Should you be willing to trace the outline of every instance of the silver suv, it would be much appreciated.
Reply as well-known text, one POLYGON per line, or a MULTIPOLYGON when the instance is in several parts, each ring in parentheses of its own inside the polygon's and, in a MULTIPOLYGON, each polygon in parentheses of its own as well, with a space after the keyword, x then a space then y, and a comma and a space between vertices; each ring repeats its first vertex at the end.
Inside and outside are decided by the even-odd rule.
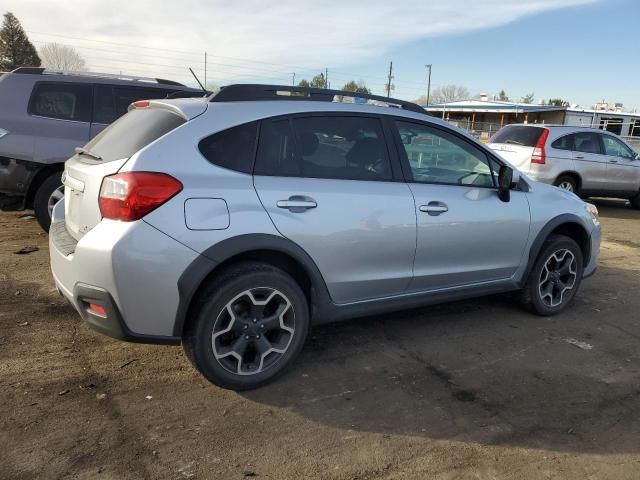
POLYGON ((629 145, 613 133, 593 128, 549 125, 538 125, 513 124, 504 127, 489 140, 489 147, 499 154, 534 180, 554 185, 575 193, 582 197, 597 196, 629 199, 633 207, 640 208, 640 155, 629 145))
POLYGON ((125 112, 132 101, 145 98, 154 99, 172 96, 201 96, 203 91, 190 88, 176 82, 168 80, 84 72, 55 71, 42 68, 21 67, 0 77, 0 208, 15 209, 33 208, 37 219, 44 230, 49 230, 51 209, 63 194, 60 178, 65 160, 73 154, 75 147, 85 144, 125 112))
POLYGON ((493 152, 462 131, 426 114, 422 108, 407 102, 361 94, 349 104, 344 92, 280 86, 234 85, 209 98, 135 102, 123 116, 66 162, 64 199, 54 207, 50 238, 51 265, 57 287, 92 328, 112 337, 135 342, 183 344, 187 355, 203 375, 215 384, 231 389, 248 389, 266 383, 291 363, 302 347, 311 325, 458 299, 508 291, 520 291, 524 305, 535 314, 550 315, 561 312, 574 297, 583 278, 595 272, 601 238, 597 210, 569 192, 527 180, 493 152))

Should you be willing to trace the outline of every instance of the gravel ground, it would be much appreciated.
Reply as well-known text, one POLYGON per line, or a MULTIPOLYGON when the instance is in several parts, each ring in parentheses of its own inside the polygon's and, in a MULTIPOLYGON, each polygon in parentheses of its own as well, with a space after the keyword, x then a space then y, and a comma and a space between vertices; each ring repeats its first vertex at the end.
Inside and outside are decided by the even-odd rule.
POLYGON ((239 394, 211 386, 191 368, 180 347, 150 346, 121 343, 90 331, 54 289, 48 265, 47 239, 33 219, 17 213, 0 213, 0 478, 131 479, 239 479, 243 478, 300 479, 639 479, 640 471, 640 213, 619 203, 599 201, 604 229, 601 266, 597 274, 584 282, 571 308, 556 318, 538 318, 521 311, 511 296, 503 295, 386 315, 314 329, 298 364, 276 382, 256 391, 239 394), (13 252, 29 245, 39 249, 21 256, 13 252))

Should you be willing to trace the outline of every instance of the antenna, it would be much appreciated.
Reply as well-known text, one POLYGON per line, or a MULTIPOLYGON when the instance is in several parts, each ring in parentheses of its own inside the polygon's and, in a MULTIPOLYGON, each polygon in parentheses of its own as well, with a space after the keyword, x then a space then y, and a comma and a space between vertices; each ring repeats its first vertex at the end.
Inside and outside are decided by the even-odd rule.
POLYGON ((206 97, 207 96, 210 95, 209 94, 206 89, 200 81, 192 69, 192 68, 189 67, 189 69, 191 73, 203 91, 206 97))

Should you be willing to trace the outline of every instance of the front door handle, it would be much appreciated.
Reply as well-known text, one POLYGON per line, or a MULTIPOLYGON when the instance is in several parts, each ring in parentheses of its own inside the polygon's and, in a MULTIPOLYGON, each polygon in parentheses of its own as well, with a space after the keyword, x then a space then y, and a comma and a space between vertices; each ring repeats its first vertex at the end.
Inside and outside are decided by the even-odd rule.
POLYGON ((309 209, 315 208, 317 207, 317 203, 314 199, 307 196, 297 195, 288 197, 290 198, 286 200, 281 200, 277 201, 276 205, 280 208, 287 209, 294 213, 301 213, 309 209))
POLYGON ((618 160, 617 160, 611 159, 613 160, 609 160, 609 163, 612 163, 617 164, 618 162, 618 160))
POLYGON ((576 154, 575 159, 579 159, 581 160, 585 158, 585 157, 581 155, 577 155, 576 154))
POLYGON ((445 203, 437 201, 430 201, 427 205, 423 205, 418 208, 422 212, 428 213, 429 215, 434 216, 440 215, 448 211, 448 207, 445 203))

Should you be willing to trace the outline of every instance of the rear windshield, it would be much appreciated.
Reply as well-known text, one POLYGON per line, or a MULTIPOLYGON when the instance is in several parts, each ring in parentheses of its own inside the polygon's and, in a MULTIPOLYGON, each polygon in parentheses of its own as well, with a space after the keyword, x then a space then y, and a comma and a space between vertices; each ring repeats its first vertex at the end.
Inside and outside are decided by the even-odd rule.
POLYGON ((186 122, 186 120, 176 114, 164 109, 152 108, 148 109, 134 109, 123 116, 113 123, 86 145, 85 149, 102 158, 101 163, 128 158, 144 147, 186 122))
POLYGON ((531 126, 509 126, 504 127, 493 136, 489 141, 489 143, 499 143, 510 144, 529 147, 534 147, 544 130, 543 128, 531 126))

